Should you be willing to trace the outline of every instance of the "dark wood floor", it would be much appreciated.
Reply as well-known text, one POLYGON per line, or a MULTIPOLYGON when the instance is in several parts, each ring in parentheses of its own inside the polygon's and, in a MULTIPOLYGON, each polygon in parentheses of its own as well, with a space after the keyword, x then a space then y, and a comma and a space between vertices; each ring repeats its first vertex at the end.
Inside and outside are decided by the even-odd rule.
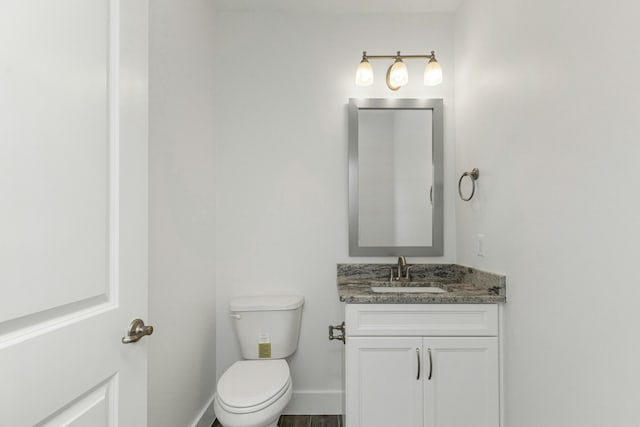
MULTIPOLYGON (((342 427, 343 425, 341 415, 282 415, 278 423, 278 427, 342 427)), ((221 427, 221 424, 216 420, 212 426, 213 427, 221 427)))

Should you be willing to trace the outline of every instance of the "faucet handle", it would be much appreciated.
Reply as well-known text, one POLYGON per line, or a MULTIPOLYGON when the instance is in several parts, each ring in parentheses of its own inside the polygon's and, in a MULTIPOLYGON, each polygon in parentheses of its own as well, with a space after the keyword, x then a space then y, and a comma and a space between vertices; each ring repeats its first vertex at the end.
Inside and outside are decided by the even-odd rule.
POLYGON ((406 280, 411 280, 410 273, 410 271, 413 266, 409 265, 411 266, 406 266, 406 270, 405 277, 406 280))
POLYGON ((395 280, 394 271, 393 267, 389 267, 389 281, 392 282, 395 280))

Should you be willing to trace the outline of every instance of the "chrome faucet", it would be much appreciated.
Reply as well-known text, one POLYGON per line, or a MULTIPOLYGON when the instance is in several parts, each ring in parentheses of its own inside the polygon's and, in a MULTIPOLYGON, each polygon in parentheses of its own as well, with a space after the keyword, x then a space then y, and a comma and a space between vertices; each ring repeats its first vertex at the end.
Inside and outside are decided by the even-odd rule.
MULTIPOLYGON (((403 272, 407 264, 406 262, 406 258, 404 256, 400 256, 398 259, 397 268, 397 273, 396 280, 399 280, 403 279, 403 272)), ((408 270, 407 272, 407 277, 408 275, 408 270)))

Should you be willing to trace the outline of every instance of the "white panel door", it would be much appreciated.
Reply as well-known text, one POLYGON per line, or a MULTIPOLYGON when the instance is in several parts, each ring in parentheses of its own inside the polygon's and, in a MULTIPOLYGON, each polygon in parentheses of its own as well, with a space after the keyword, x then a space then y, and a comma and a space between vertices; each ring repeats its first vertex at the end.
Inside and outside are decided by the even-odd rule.
POLYGON ((465 337, 463 338, 424 338, 425 369, 424 384, 425 414, 425 427, 499 427, 499 380, 498 337, 477 338, 465 337))
POLYGON ((146 426, 146 342, 124 345, 121 341, 133 319, 147 314, 147 1, 141 0, 1 0, 0 5, 0 427, 44 426, 139 427, 146 426))
POLYGON ((346 344, 346 426, 351 427, 387 427, 391 426, 414 427, 422 427, 423 422, 422 383, 423 368, 421 358, 422 337, 348 337, 346 344))

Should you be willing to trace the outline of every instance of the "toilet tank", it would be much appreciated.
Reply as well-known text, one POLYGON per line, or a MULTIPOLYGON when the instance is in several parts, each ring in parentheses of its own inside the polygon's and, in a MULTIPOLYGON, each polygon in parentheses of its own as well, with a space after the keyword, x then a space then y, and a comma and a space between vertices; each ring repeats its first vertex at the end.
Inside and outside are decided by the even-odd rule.
POLYGON ((303 297, 294 295, 270 295, 268 296, 251 296, 235 297, 231 299, 229 304, 230 314, 234 324, 236 333, 244 359, 283 359, 294 353, 297 349, 300 329, 302 308, 304 303, 303 297))

